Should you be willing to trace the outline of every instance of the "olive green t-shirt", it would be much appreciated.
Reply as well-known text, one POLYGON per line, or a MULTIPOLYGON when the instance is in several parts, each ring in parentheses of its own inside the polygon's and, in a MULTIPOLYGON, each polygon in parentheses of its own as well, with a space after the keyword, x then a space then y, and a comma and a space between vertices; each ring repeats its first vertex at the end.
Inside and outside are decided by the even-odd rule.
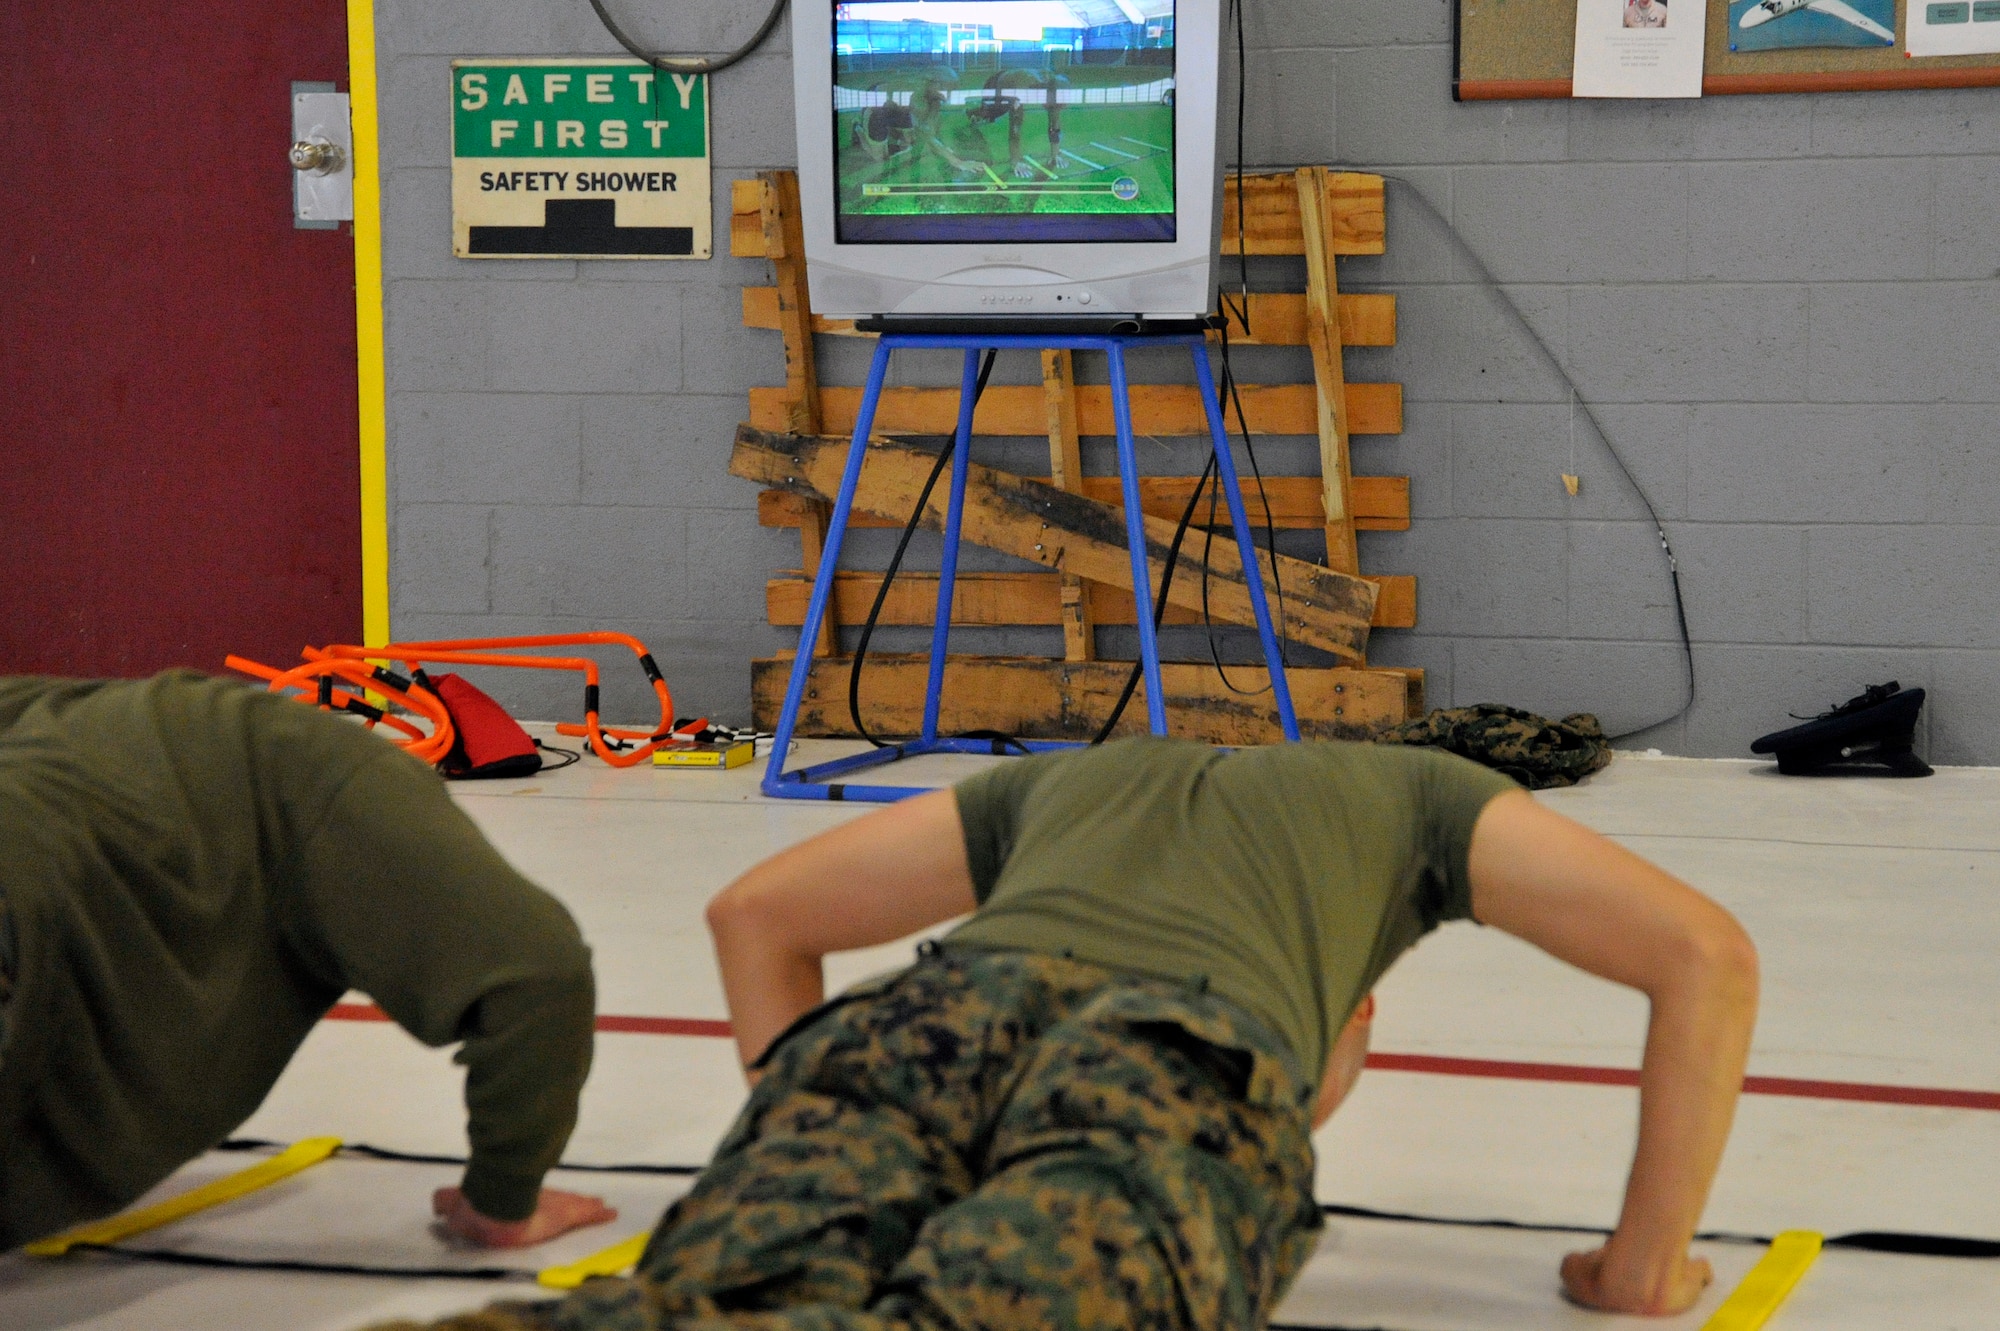
POLYGON ((1259 1017, 1291 1045, 1307 1079, 1317 1083, 1332 1043, 1356 1006, 1396 958, 1440 922, 1471 917, 1467 856, 1473 825, 1488 800, 1519 787, 1507 778, 1459 757, 1433 751, 1346 743, 1305 743, 1226 751, 1187 741, 1142 737, 1088 749, 1009 760, 955 788, 979 910, 946 943, 1058 953, 1114 969, 1200 982, 1259 1017))
POLYGON ((15 935, 14 989, 0 1069, 0 1250, 118 1208, 224 1137, 255 1110, 305 1036, 348 988, 363 990, 424 1044, 461 1043, 471 1155, 463 1189, 484 1215, 511 1221, 533 1213, 542 1177, 566 1145, 591 1057, 594 989, 588 951, 565 908, 509 866, 453 803, 435 772, 360 727, 240 683, 183 673, 127 682, 0 678, 0 875, 15 935))

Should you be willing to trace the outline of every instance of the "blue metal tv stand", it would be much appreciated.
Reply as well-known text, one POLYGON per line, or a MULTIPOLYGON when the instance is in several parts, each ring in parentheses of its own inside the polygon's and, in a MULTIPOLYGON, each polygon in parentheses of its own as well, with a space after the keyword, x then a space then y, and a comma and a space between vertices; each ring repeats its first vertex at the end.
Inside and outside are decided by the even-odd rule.
MULTIPOLYGON (((857 783, 835 779, 909 757, 941 753, 993 753, 994 740, 939 736, 938 725, 964 502, 979 354, 990 349, 1102 351, 1107 354, 1150 733, 1166 735, 1167 720, 1152 610, 1153 596, 1133 434, 1125 356, 1130 348, 1184 346, 1190 350, 1218 465, 1218 481, 1229 510, 1284 736, 1295 742, 1300 734, 1269 609, 1203 334, 1199 333, 907 333, 883 333, 875 350, 801 632, 800 642, 761 786, 764 795, 781 798, 891 802, 924 792, 924 787, 857 783), (891 356, 900 349, 953 349, 965 354, 922 730, 918 738, 789 772, 784 767, 812 666, 811 651, 830 599, 850 511, 891 356)), ((1030 752, 1085 747, 1077 742, 1022 740, 1030 752)))

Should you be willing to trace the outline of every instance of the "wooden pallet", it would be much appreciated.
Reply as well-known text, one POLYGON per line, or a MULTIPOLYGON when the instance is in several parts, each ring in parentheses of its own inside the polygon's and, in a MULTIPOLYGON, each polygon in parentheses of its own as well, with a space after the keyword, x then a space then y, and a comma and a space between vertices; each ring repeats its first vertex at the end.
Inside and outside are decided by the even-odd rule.
MULTIPOLYGON (((1122 504, 1106 503, 974 462, 965 464, 961 539, 1069 576, 1133 590, 1133 571, 1122 504)), ((1283 626, 1292 638, 1356 665, 1362 664, 1378 592, 1367 580, 1281 554, 1265 556, 1285 587, 1283 626)), ((730 462, 731 474, 784 488, 815 503, 837 496, 852 445, 846 438, 766 432, 748 424, 740 426, 730 462)), ((1169 601, 1191 609, 1208 608, 1219 623, 1255 625, 1257 605, 1236 541, 1184 543, 1177 559, 1181 575, 1169 585, 1169 601)), ((936 449, 896 440, 871 441, 850 505, 883 519, 911 513, 938 458, 936 449)), ((1142 517, 1152 587, 1164 584, 1176 524, 1167 518, 1142 517)), ((946 499, 933 490, 918 521, 929 530, 944 530, 946 499)), ((1150 585, 1138 588, 1150 600, 1150 585)))
MULTIPOLYGON (((1355 532, 1408 529, 1410 507, 1407 477, 1352 477, 1347 440, 1354 434, 1396 434, 1403 428, 1400 384, 1347 384, 1340 354, 1344 346, 1393 346, 1397 330, 1394 295, 1338 293, 1335 257, 1384 252, 1383 185, 1379 177, 1311 168, 1245 177, 1244 247, 1249 254, 1304 256, 1306 291, 1251 295, 1248 330, 1232 325, 1231 344, 1308 346, 1312 353, 1312 382, 1241 386, 1243 420, 1228 410, 1231 430, 1318 436, 1321 475, 1266 479, 1273 526, 1324 530, 1327 570, 1372 584, 1374 628, 1416 625, 1415 578, 1360 574, 1355 532)), ((1136 623, 1131 583, 1095 582, 1061 569, 1050 572, 959 575, 953 625, 1059 625, 1064 631, 1065 659, 953 657, 948 666, 941 724, 946 730, 993 729, 1036 738, 1087 738, 1102 722, 1130 666, 1096 660, 1094 627, 1136 623)), ((786 363, 785 387, 751 389, 749 423, 737 464, 758 475, 754 451, 776 435, 851 436, 861 389, 818 383, 813 335, 859 336, 851 321, 819 318, 810 311, 795 174, 774 170, 732 187, 731 253, 771 260, 775 284, 743 288, 743 323, 781 333, 786 363)), ((1050 475, 1002 480, 1042 484, 1099 502, 1119 502, 1117 478, 1081 475, 1078 437, 1112 433, 1109 389, 1075 383, 1070 352, 1048 351, 1040 387, 991 386, 974 417, 975 434, 1049 437, 1050 475)), ((1359 737, 1423 712, 1422 671, 1365 667, 1358 649, 1341 651, 1357 665, 1288 671, 1302 728, 1308 735, 1359 737)), ((1272 742, 1280 736, 1268 696, 1233 693, 1210 666, 1166 664, 1164 682, 1173 733, 1224 743, 1272 742)), ((773 625, 801 626, 831 514, 822 491, 774 474, 758 505, 761 523, 800 531, 803 568, 779 571, 767 582, 767 614, 773 625)), ((863 619, 880 575, 842 572, 820 632, 800 734, 853 734, 846 710, 847 658, 837 656, 837 625, 863 619)), ((872 730, 913 733, 926 685, 920 658, 871 656, 861 696, 872 730)), ((953 431, 959 390, 898 387, 885 391, 877 414, 876 437, 953 431)), ((1134 385, 1134 429, 1154 435, 1202 436, 1207 425, 1192 385, 1134 385)), ((929 627, 935 614, 936 575, 901 574, 877 622, 929 627)), ((787 655, 753 663, 753 706, 760 727, 774 723, 792 661, 787 655)), ((1173 522, 1186 503, 1194 477, 1141 477, 1142 504, 1149 517, 1173 522)), ((1238 191, 1233 177, 1225 181, 1224 253, 1236 250, 1238 191)), ((899 526, 907 513, 872 512, 857 502, 852 527, 899 526)), ((1165 623, 1200 623, 1201 612, 1175 599, 1165 623)), ((1237 689, 1262 687, 1262 670, 1231 670, 1237 689)), ((1120 729, 1144 730, 1144 707, 1133 706, 1120 729)), ((1245 488, 1255 524, 1264 516, 1253 485, 1245 488)))

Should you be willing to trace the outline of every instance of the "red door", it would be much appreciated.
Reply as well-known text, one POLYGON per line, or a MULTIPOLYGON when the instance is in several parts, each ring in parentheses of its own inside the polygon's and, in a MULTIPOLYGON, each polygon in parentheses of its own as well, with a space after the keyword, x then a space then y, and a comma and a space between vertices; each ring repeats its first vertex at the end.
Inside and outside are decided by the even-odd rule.
POLYGON ((296 230, 291 220, 291 82, 348 83, 345 5, 338 0, 265 5, 196 0, 7 0, 0 9, 0 485, 0 672, 136 676, 178 663, 217 671, 229 650, 275 663, 295 661, 304 643, 360 640, 361 593, 353 241, 348 230, 296 230))

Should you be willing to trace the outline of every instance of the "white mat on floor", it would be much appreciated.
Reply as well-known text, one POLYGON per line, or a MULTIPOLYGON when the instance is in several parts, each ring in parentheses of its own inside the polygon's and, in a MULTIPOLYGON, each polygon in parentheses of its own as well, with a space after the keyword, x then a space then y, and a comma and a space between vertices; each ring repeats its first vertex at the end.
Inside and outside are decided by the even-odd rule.
MULTIPOLYGON (((1337 1217, 1274 1321, 1288 1326, 1395 1331, 1611 1331, 1642 1326, 1667 1331, 1696 1329, 1763 1253, 1757 1246, 1703 1243, 1719 1279, 1694 1311, 1674 1319, 1609 1319, 1568 1306, 1557 1296, 1556 1269, 1564 1252, 1593 1245, 1590 1237, 1337 1217)), ((561 1171, 550 1177, 555 1186, 601 1194, 621 1210, 620 1220, 526 1252, 495 1253, 450 1246, 432 1232, 428 1219, 430 1190, 456 1181, 452 1167, 340 1157, 251 1196, 131 1241, 128 1246, 248 1260, 303 1261, 391 1267, 512 1268, 526 1273, 587 1255, 650 1226, 689 1182, 682 1178, 561 1171)), ((543 1297, 532 1283, 310 1277, 178 1267, 137 1267, 99 1256, 53 1263, 0 1258, 0 1303, 9 1331, 75 1328, 109 1331, 186 1324, 183 1311, 200 1308, 200 1324, 249 1331, 345 1331, 394 1317, 432 1317, 499 1299, 543 1297)), ((1989 1323, 2000 1294, 2000 1263, 1828 1251, 1772 1326, 1772 1331, 1960 1331, 1989 1323)), ((155 1194, 168 1195, 243 1167, 256 1157, 218 1152, 188 1167, 155 1194)))

